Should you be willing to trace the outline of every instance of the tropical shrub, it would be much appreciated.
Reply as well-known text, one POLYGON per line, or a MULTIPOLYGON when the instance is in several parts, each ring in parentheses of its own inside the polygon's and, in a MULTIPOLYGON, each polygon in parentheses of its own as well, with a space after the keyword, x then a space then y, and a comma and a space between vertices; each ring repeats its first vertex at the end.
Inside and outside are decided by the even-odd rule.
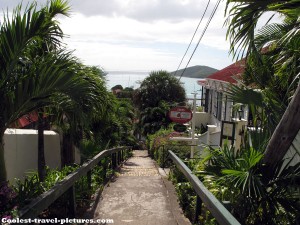
POLYGON ((39 183, 39 178, 37 173, 31 173, 25 177, 24 181, 22 181, 18 179, 16 180, 16 184, 13 186, 14 190, 16 193, 17 194, 16 197, 18 204, 18 208, 22 207, 28 203, 31 202, 29 201, 35 197, 36 197, 42 193, 43 193, 43 188, 40 182, 39 183))
POLYGON ((9 186, 8 182, 3 182, 0 186, 0 218, 11 218, 16 215, 15 214, 17 203, 16 195, 17 197, 17 195, 13 188, 9 186))
POLYGON ((300 208, 299 195, 300 169, 300 162, 293 166, 288 165, 291 160, 285 161, 283 160, 276 165, 275 169, 271 172, 267 166, 262 163, 263 156, 263 152, 250 147, 243 148, 237 152, 233 147, 223 146, 225 147, 214 149, 209 147, 210 155, 207 159, 206 163, 200 162, 204 167, 200 174, 200 178, 209 189, 220 200, 225 200, 231 202, 232 213, 241 223, 246 224, 295 224, 299 217, 300 208))
MULTIPOLYGON (((186 217, 194 224, 214 225, 217 224, 215 220, 212 216, 208 209, 202 203, 202 209, 196 221, 195 222, 196 203, 197 195, 193 188, 191 184, 185 177, 183 173, 174 165, 169 168, 171 168, 169 178, 173 183, 178 197, 179 203, 186 217)), ((198 168, 203 168, 203 165, 199 159, 192 159, 190 160, 184 160, 185 164, 193 171, 194 169, 194 174, 199 176, 198 168)), ((207 181, 208 183, 212 183, 208 178, 207 181)), ((212 187, 210 191, 214 193, 212 187)), ((205 184, 207 188, 208 186, 205 184)))
POLYGON ((96 145, 100 148, 105 149, 108 147, 112 147, 120 145, 133 146, 137 146, 137 141, 133 134, 134 127, 135 113, 134 108, 130 99, 121 99, 117 98, 111 94, 109 97, 109 103, 105 112, 104 116, 98 117, 96 114, 91 127, 92 136, 93 135, 92 139, 96 145))
POLYGON ((88 140, 87 139, 83 139, 80 144, 80 148, 81 162, 85 162, 86 160, 90 159, 95 156, 95 155, 99 153, 99 147, 92 139, 88 140))
MULTIPOLYGON (((45 181, 40 182, 37 172, 31 172, 22 181, 18 179, 14 185, 10 185, 6 182, 0 186, 0 218, 7 217, 11 218, 18 216, 18 210, 26 205, 34 198, 49 190, 56 184, 68 175, 78 169, 78 165, 74 165, 72 166, 64 166, 61 170, 51 169, 47 167, 45 181)), ((90 205, 92 195, 96 192, 97 189, 102 189, 107 179, 115 172, 111 169, 110 161, 107 157, 101 160, 101 166, 95 166, 92 171, 91 184, 91 188, 89 188, 88 178, 84 176, 75 183, 76 195, 76 201, 77 207, 84 209, 90 205)), ((67 193, 65 193, 51 205, 50 205, 48 209, 42 213, 42 217, 56 216, 57 218, 61 217, 65 217, 66 213, 67 213, 66 202, 69 198, 67 193)), ((125 154, 125 158, 130 157, 129 153, 125 154)))
POLYGON ((135 92, 133 98, 134 105, 136 106, 139 111, 139 125, 141 128, 141 133, 144 135, 153 134, 157 131, 162 128, 166 129, 171 122, 167 115, 167 114, 171 107, 180 104, 184 104, 186 99, 186 94, 184 89, 179 80, 165 71, 155 71, 150 73, 148 77, 143 80, 139 88, 135 92))
POLYGON ((146 143, 149 150, 150 155, 155 159, 160 166, 165 162, 164 166, 167 167, 170 165, 170 160, 168 160, 164 162, 167 158, 167 150, 171 150, 175 153, 180 157, 184 159, 189 158, 190 152, 190 146, 187 146, 186 142, 178 141, 172 141, 168 139, 171 137, 175 137, 182 136, 186 135, 186 134, 173 131, 173 130, 174 129, 171 128, 167 129, 161 129, 154 134, 150 135, 147 136, 147 141, 146 143))

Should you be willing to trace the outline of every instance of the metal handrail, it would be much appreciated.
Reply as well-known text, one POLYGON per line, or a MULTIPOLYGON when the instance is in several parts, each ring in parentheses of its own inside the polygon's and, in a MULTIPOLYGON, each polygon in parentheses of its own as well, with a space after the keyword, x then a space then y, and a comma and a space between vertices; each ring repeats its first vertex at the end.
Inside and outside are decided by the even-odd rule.
MULTIPOLYGON (((165 149, 165 144, 161 144, 163 145, 158 146, 158 149, 162 147, 163 147, 162 156, 162 162, 163 160, 161 167, 164 168, 165 168, 165 164, 168 159, 168 154, 166 156, 165 149)), ((172 146, 187 146, 192 147, 192 146, 196 147, 200 147, 202 145, 194 144, 178 144, 176 145, 172 144, 172 146)), ((199 159, 197 158, 193 157, 195 158, 188 158, 191 159, 199 159)), ((166 152, 168 153, 170 152, 166 152)))
POLYGON ((70 174, 61 181, 56 184, 49 190, 45 192, 31 201, 31 203, 22 208, 19 212, 19 218, 26 219, 32 218, 36 218, 42 211, 46 209, 56 200, 62 195, 67 192, 70 194, 69 198, 70 208, 70 212, 71 216, 75 217, 76 210, 75 197, 75 182, 79 180, 82 176, 87 175, 90 182, 91 180, 91 170, 104 158, 111 155, 112 157, 112 164, 113 170, 124 158, 124 151, 131 150, 131 147, 119 147, 117 148, 109 149, 101 152, 85 163, 75 171, 70 174))
POLYGON ((197 214, 201 211, 201 207, 202 203, 202 201, 215 218, 219 224, 226 225, 240 225, 240 224, 236 219, 212 193, 206 188, 203 184, 182 161, 177 155, 170 150, 169 151, 169 156, 177 167, 178 167, 191 184, 197 194, 196 218, 200 214, 197 214))

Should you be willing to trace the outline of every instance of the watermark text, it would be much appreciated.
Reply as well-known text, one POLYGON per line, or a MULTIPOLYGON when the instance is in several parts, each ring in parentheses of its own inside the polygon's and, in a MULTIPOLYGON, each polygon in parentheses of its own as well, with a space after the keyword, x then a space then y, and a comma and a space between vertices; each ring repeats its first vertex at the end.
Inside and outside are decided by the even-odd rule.
POLYGON ((24 219, 16 218, 12 219, 6 218, 2 218, 1 220, 2 224, 19 224, 17 223, 24 224, 36 223, 45 224, 50 224, 54 223, 59 224, 65 224, 69 223, 74 224, 82 224, 86 223, 93 224, 113 224, 115 220, 111 219, 80 219, 70 218, 60 219, 56 218, 50 219, 42 219, 38 218, 32 219, 24 219))

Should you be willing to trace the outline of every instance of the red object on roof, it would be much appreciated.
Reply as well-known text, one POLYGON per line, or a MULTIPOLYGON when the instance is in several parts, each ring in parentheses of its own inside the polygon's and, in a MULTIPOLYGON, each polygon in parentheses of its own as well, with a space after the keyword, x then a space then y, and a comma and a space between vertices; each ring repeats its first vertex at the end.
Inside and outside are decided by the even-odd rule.
POLYGON ((236 78, 239 78, 242 73, 244 72, 245 66, 245 59, 243 59, 239 61, 230 65, 227 67, 214 73, 207 77, 207 79, 210 79, 219 80, 231 83, 237 83, 236 78))
POLYGON ((38 116, 37 112, 32 112, 30 113, 25 115, 18 119, 19 127, 21 128, 26 126, 34 122, 38 121, 38 116))

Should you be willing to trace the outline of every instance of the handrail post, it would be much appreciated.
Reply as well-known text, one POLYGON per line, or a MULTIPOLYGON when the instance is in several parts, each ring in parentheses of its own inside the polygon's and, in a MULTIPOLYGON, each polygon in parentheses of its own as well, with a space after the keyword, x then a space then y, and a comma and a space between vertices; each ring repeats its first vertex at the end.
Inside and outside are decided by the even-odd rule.
POLYGON ((125 161, 124 160, 123 153, 124 150, 123 149, 120 151, 121 155, 121 162, 125 161))
POLYGON ((197 193, 196 205, 195 212, 194 223, 197 223, 199 219, 199 215, 201 215, 202 205, 202 201, 198 194, 197 193))
POLYGON ((104 158, 104 163, 101 164, 101 160, 99 163, 99 166, 102 166, 104 175, 103 174, 104 178, 103 176, 104 182, 106 180, 107 168, 107 158, 104 158))
POLYGON ((163 148, 162 151, 162 168, 165 168, 165 145, 163 145, 162 148, 163 148))
POLYGON ((119 151, 117 152, 118 156, 118 165, 122 164, 121 163, 121 152, 119 151))
POLYGON ((75 218, 76 216, 76 206, 75 191, 75 187, 74 185, 70 187, 67 192, 68 192, 69 198, 69 215, 71 218, 75 218))
POLYGON ((117 168, 119 164, 119 152, 114 153, 116 154, 116 167, 114 168, 117 168))
POLYGON ((111 157, 112 165, 112 169, 115 169, 116 167, 116 154, 114 153, 112 153, 111 157))
POLYGON ((231 211, 232 206, 231 208, 231 202, 229 201, 222 201, 222 203, 227 210, 230 211, 231 211))
POLYGON ((125 160, 129 151, 131 150, 127 149, 125 150, 123 150, 123 160, 125 160))
POLYGON ((92 172, 90 169, 87 173, 87 181, 89 190, 91 190, 92 184, 91 186, 92 182, 92 172))

